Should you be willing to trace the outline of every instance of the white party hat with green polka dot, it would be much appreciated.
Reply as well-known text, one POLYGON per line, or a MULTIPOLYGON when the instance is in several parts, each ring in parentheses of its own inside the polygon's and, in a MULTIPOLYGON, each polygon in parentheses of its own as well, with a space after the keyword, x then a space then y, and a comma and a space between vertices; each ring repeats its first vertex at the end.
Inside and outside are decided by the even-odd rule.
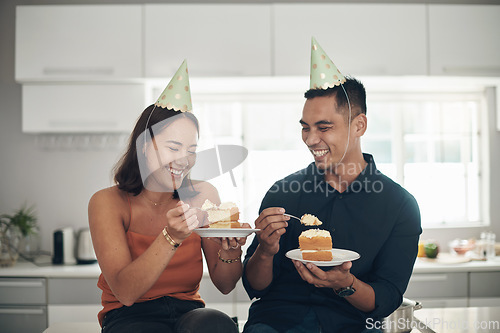
POLYGON ((334 87, 345 82, 346 80, 342 73, 338 69, 319 44, 314 37, 312 37, 311 56, 310 83, 310 89, 325 89, 334 87))
POLYGON ((172 110, 184 112, 192 112, 192 105, 188 72, 186 59, 183 62, 162 93, 157 100, 154 105, 158 107, 171 109, 172 110))

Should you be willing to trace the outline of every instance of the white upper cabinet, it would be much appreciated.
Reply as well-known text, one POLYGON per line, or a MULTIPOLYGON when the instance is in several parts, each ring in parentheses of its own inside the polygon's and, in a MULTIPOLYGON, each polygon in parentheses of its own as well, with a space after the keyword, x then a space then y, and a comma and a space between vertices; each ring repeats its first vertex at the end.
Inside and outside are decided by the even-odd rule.
POLYGON ((492 76, 500 77, 500 6, 496 5, 429 5, 430 65, 430 75, 492 76))
POLYGON ((311 38, 313 35, 344 75, 350 74, 354 76, 365 75, 427 75, 426 9, 424 4, 276 4, 274 8, 275 18, 273 24, 275 33, 274 40, 274 75, 309 75, 311 38))
POLYGON ((83 84, 79 83, 73 84, 31 84, 27 83, 22 85, 22 130, 26 133, 130 133, 137 118, 146 107, 144 88, 142 84, 111 84, 101 83, 83 84))
POLYGON ((142 77, 142 5, 45 5, 43 6, 17 6, 16 11, 16 68, 15 72, 16 80, 20 82, 33 81, 67 80, 108 79, 113 80, 117 79, 142 77))
POLYGON ((187 59, 190 76, 260 76, 271 75, 271 5, 241 4, 186 4, 153 4, 145 6, 145 76, 150 77, 169 77, 173 75, 183 60, 187 59))

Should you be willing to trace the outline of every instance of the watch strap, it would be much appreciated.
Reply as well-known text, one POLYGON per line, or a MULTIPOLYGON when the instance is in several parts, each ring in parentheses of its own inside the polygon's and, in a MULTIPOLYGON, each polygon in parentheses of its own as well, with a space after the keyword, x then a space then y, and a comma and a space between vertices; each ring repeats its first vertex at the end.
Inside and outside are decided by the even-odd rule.
POLYGON ((344 287, 334 290, 335 294, 339 296, 340 297, 346 297, 351 295, 355 293, 356 291, 357 290, 353 287, 356 279, 354 275, 352 273, 353 280, 350 286, 344 287))

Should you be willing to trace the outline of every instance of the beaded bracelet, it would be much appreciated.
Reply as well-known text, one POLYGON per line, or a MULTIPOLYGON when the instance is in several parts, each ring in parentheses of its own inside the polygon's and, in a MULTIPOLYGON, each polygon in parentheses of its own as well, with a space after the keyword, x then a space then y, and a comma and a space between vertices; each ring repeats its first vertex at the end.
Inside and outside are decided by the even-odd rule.
POLYGON ((176 243, 171 237, 168 233, 166 227, 163 230, 163 235, 168 242, 169 244, 173 246, 172 250, 176 250, 181 244, 182 243, 176 243))
MULTIPOLYGON (((240 257, 239 257, 232 259, 225 259, 220 256, 221 250, 222 250, 221 248, 218 252, 218 256, 219 260, 220 260, 225 263, 229 263, 238 262, 241 260, 240 257)), ((241 257, 241 254, 240 255, 241 257)))

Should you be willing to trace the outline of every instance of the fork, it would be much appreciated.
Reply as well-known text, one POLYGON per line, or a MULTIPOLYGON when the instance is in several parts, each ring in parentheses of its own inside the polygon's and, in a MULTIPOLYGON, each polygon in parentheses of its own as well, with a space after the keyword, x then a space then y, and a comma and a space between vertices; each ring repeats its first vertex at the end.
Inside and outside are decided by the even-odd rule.
POLYGON ((301 221, 301 218, 299 218, 293 215, 286 213, 285 213, 282 215, 288 216, 292 218, 294 218, 300 221, 301 221))

